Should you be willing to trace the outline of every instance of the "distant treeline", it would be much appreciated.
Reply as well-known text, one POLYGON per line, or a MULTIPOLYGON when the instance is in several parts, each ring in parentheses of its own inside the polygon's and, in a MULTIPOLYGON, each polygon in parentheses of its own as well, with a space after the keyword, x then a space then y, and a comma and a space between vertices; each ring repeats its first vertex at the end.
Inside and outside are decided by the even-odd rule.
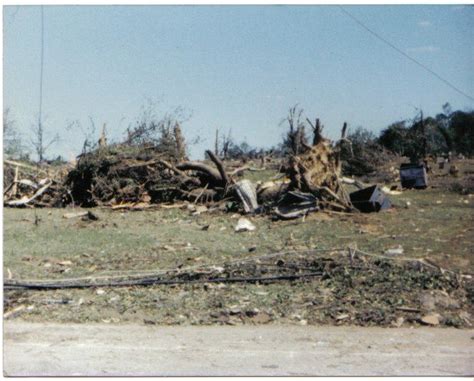
POLYGON ((376 139, 379 144, 397 154, 414 158, 420 157, 422 155, 437 155, 450 152, 470 156, 474 155, 474 111, 451 111, 448 104, 443 107, 444 112, 432 117, 423 118, 421 112, 418 118, 411 122, 403 121, 397 122, 392 124, 385 129, 381 131, 380 136, 376 139))
MULTIPOLYGON (((460 154, 470 157, 474 156, 474 111, 453 111, 447 102, 443 107, 443 112, 434 116, 424 116, 421 111, 413 119, 394 122, 382 130, 378 136, 362 127, 349 132, 347 137, 352 143, 352 149, 343 153, 346 172, 353 174, 365 174, 373 170, 390 155, 407 156, 415 162, 429 155, 460 154)), ((215 153, 225 159, 253 159, 265 156, 282 157, 289 154, 297 154, 312 142, 309 133, 316 126, 303 116, 303 110, 295 106, 290 108, 288 116, 282 122, 288 122, 288 130, 283 136, 280 144, 269 149, 258 148, 245 141, 237 142, 230 134, 219 136, 216 132, 215 153)), ((171 144, 174 137, 179 135, 180 157, 185 157, 187 148, 179 127, 180 121, 178 117, 168 114, 161 118, 155 117, 152 111, 138 119, 136 124, 127 129, 127 136, 124 143, 144 143, 173 148, 177 144, 171 144), (130 142, 131 137, 138 141, 130 142), (178 127, 179 134, 175 134, 178 127)), ((9 157, 30 160, 28 150, 16 129, 15 123, 9 116, 7 108, 3 116, 4 153, 9 157)), ((95 149, 97 144, 93 142, 94 138, 88 135, 83 146, 89 150, 95 149)), ((62 158, 47 161, 62 163, 62 158)))
POLYGON ((352 144, 352 152, 345 151, 343 156, 344 160, 344 172, 353 175, 364 175, 374 171, 390 159, 390 155, 404 156, 409 158, 413 162, 418 162, 428 156, 435 156, 446 155, 450 152, 454 154, 461 154, 468 157, 474 156, 474 111, 451 111, 449 104, 444 104, 443 112, 434 117, 430 116, 425 117, 421 111, 414 119, 395 122, 382 130, 378 136, 371 132, 361 127, 350 133, 348 137, 352 144))
MULTIPOLYGON (((383 129, 378 135, 361 127, 349 132, 348 138, 352 143, 352 153, 346 152, 346 158, 350 156, 362 166, 365 160, 370 167, 371 158, 366 155, 370 152, 379 156, 390 154, 407 157, 415 161, 422 159, 428 155, 459 154, 469 157, 474 156, 474 111, 452 111, 449 104, 444 104, 442 113, 433 116, 424 116, 421 111, 414 118, 395 122, 383 129)), ((289 153, 298 153, 299 148, 295 148, 295 141, 301 142, 300 147, 310 144, 311 140, 308 136, 313 126, 309 125, 309 121, 304 121, 301 110, 291 108, 288 119, 289 129, 279 145, 266 150, 253 147, 246 142, 237 144, 230 136, 224 139, 226 148, 225 157, 230 158, 238 158, 243 156, 254 157, 264 154, 272 154, 276 156, 283 156, 289 153)))

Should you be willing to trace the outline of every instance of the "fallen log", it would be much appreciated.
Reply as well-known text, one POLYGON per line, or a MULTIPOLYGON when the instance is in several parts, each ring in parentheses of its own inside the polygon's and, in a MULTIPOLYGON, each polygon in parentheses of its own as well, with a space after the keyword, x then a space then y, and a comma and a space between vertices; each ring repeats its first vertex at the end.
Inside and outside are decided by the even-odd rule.
POLYGON ((215 183, 222 183, 222 179, 219 171, 203 163, 197 162, 186 161, 176 165, 177 169, 185 171, 187 170, 198 171, 206 175, 215 183))
POLYGON ((216 166, 219 172, 222 181, 225 188, 231 183, 230 179, 225 170, 222 161, 210 150, 206 150, 206 152, 210 158, 216 166))
POLYGON ((285 280, 294 280, 298 279, 323 276, 322 272, 312 272, 308 273, 274 276, 252 277, 223 277, 196 279, 189 280, 177 279, 164 279, 154 276, 147 276, 134 279, 93 281, 89 282, 79 281, 70 282, 66 280, 53 282, 38 282, 11 280, 4 281, 4 289, 18 289, 41 290, 70 289, 79 289, 101 287, 125 287, 141 285, 141 286, 160 285, 192 284, 201 283, 246 283, 267 282, 285 280))
POLYGON ((177 168, 170 163, 162 159, 158 161, 158 162, 166 168, 170 170, 179 176, 183 179, 183 182, 190 182, 197 186, 201 185, 199 179, 192 177, 188 176, 185 172, 177 168))
POLYGON ((26 197, 22 199, 18 200, 8 201, 6 204, 9 206, 24 206, 28 204, 33 201, 44 193, 44 192, 54 183, 50 182, 40 188, 32 197, 28 198, 26 197))

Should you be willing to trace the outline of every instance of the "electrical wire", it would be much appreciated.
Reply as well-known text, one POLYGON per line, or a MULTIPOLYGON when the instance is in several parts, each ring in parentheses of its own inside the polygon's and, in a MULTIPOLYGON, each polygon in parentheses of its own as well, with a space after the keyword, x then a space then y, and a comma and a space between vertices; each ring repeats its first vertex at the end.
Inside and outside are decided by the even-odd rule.
POLYGON ((472 101, 474 101, 474 97, 473 97, 461 90, 446 79, 441 76, 425 65, 417 60, 406 53, 389 41, 371 29, 362 22, 343 7, 339 6, 342 12, 352 19, 355 22, 364 29, 383 42, 402 55, 406 58, 413 62, 434 76, 454 90, 460 94, 466 97, 472 101))
POLYGON ((40 78, 39 101, 39 108, 38 123, 39 129, 41 129, 42 117, 42 112, 43 90, 43 78, 44 56, 44 10, 42 5, 41 7, 41 34, 40 67, 40 78))

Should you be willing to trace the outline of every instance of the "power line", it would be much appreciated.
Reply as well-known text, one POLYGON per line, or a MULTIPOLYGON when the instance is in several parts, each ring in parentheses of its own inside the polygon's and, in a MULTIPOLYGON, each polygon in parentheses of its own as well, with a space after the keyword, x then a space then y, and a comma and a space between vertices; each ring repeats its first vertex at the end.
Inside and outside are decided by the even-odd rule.
POLYGON ((457 92, 463 95, 472 101, 474 101, 474 98, 458 88, 450 82, 419 61, 404 52, 399 48, 389 41, 387 40, 371 29, 353 15, 351 13, 341 6, 339 7, 343 13, 344 13, 364 29, 386 44, 399 53, 427 71, 434 76, 443 82, 457 92))
POLYGON ((44 50, 44 10, 42 5, 41 7, 41 40, 40 73, 40 79, 39 100, 39 108, 38 125, 41 130, 42 116, 42 111, 43 89, 43 82, 44 50))

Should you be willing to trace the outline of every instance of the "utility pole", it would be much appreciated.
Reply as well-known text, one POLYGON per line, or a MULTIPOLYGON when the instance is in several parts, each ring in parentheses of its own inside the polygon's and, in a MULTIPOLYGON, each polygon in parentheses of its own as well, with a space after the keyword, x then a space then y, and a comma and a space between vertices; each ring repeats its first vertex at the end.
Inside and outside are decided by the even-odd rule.
POLYGON ((44 52, 44 10, 41 4, 41 38, 40 61, 40 77, 39 100, 38 128, 37 133, 37 151, 39 159, 39 163, 43 163, 44 148, 43 137, 42 114, 42 109, 43 87, 43 74, 44 52))

